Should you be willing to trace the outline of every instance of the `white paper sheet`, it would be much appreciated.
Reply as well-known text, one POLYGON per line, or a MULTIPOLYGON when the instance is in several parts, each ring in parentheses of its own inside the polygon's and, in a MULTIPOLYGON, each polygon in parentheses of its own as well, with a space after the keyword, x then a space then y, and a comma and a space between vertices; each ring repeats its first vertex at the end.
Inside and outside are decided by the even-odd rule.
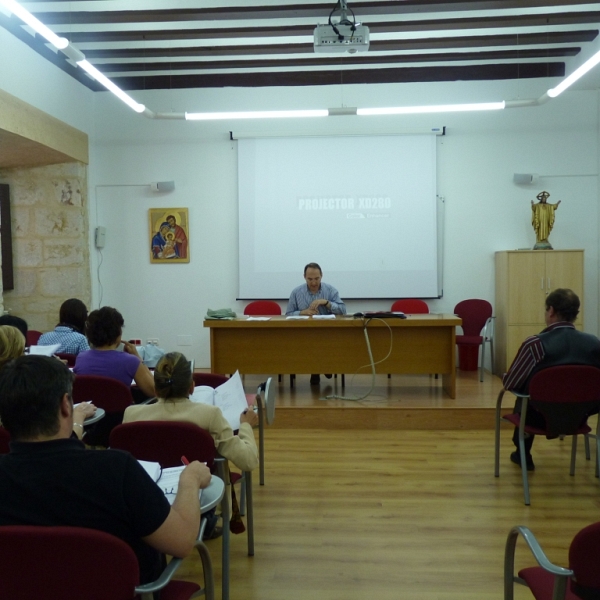
POLYGON ((189 399, 195 402, 218 406, 221 410, 224 416, 234 431, 240 428, 240 416, 242 412, 248 408, 246 397, 239 372, 237 372, 224 383, 215 389, 209 386, 197 386, 189 399))
POLYGON ((58 350, 61 347, 60 344, 54 344, 52 345, 33 345, 29 347, 29 354, 33 355, 37 355, 50 356, 54 355, 58 350))

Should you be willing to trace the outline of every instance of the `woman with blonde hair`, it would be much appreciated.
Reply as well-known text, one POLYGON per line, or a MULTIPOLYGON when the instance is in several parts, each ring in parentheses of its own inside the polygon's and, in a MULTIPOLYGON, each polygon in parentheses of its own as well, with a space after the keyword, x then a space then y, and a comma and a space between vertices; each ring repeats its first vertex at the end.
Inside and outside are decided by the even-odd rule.
MULTIPOLYGON (((4 367, 10 361, 24 355, 25 343, 25 338, 21 331, 15 327, 8 325, 2 325, 0 328, 0 369, 4 367)), ((84 431, 83 423, 86 418, 94 414, 96 410, 96 406, 89 402, 84 402, 73 407, 73 431, 78 439, 82 439, 84 431)))
POLYGON ((8 325, 2 325, 0 328, 0 368, 10 361, 24 354, 25 345, 26 341, 24 336, 18 328, 8 325))

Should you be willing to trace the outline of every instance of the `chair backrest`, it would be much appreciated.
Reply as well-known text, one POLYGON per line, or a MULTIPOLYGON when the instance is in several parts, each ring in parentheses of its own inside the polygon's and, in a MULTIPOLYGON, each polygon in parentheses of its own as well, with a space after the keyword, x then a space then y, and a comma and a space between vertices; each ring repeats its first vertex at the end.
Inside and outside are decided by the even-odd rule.
POLYGON ((182 465, 181 457, 185 456, 190 461, 196 460, 207 463, 208 468, 212 470, 216 454, 215 443, 210 433, 191 423, 174 421, 137 421, 119 425, 112 430, 109 441, 109 447, 129 451, 136 459, 157 462, 164 468, 182 465))
POLYGON ((133 600, 135 593, 135 587, 139 582, 139 567, 134 551, 123 541, 104 532, 75 527, 23 526, 0 526, 0 599, 37 600, 41 598, 76 598, 90 600, 133 600))
POLYGON ((528 389, 531 405, 544 415, 546 422, 547 429, 550 435, 568 435, 577 429, 596 408, 600 407, 600 369, 592 366, 580 365, 561 365, 540 370, 534 375, 529 383, 528 389))
POLYGON ((569 553, 569 566, 574 572, 574 577, 571 581, 571 590, 580 597, 584 599, 591 598, 595 599, 600 598, 600 570, 598 567, 598 556, 600 556, 600 521, 586 527, 579 532, 574 538, 570 546, 569 553))
POLYGON ((429 308, 427 303, 422 300, 418 299, 401 299, 396 301, 392 304, 391 311, 394 312, 402 312, 408 314, 429 314, 429 308))
POLYGON ((249 303, 244 309, 244 315, 281 315, 281 308, 277 302, 270 300, 257 300, 249 303))
POLYGON ((37 345, 37 343, 42 334, 42 332, 31 329, 27 331, 26 340, 26 345, 28 346, 37 345))
POLYGON ((123 412, 129 406, 133 404, 133 400, 130 388, 120 381, 109 377, 92 375, 77 375, 74 380, 73 385, 73 401, 76 403, 88 401, 92 401, 95 405, 104 409, 107 414, 123 412))
POLYGON ((466 336, 480 336, 482 330, 486 323, 487 319, 491 317, 493 312, 492 306, 488 301, 481 299, 470 299, 459 302, 454 309, 454 313, 462 319, 462 327, 463 331, 466 336))
POLYGON ((67 353, 56 353, 55 356, 62 360, 66 360, 67 362, 67 366, 70 367, 74 367, 77 356, 75 354, 67 353))
POLYGON ((10 435, 8 431, 4 427, 0 426, 0 454, 8 454, 10 450, 9 445, 10 439, 10 435))
POLYGON ((200 386, 202 385, 211 387, 216 388, 228 381, 228 377, 224 375, 209 373, 198 373, 193 373, 193 378, 195 386, 200 386))

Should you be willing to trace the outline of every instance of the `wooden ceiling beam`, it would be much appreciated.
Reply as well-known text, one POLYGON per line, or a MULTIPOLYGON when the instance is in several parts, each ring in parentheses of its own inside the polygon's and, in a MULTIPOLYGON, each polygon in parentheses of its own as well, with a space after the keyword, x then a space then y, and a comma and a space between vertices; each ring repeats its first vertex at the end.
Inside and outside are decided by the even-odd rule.
POLYGON ((477 61, 519 60, 524 61, 536 58, 555 58, 575 56, 581 51, 577 47, 551 49, 493 51, 487 52, 447 53, 436 55, 429 54, 411 55, 374 56, 368 54, 310 59, 306 58, 278 60, 252 60, 206 61, 159 62, 149 63, 102 63, 102 71, 106 73, 133 72, 141 72, 152 75, 153 71, 209 70, 228 69, 258 69, 296 67, 309 67, 363 65, 371 64, 389 65, 407 63, 432 62, 477 61))
MULTIPOLYGON (((598 36, 598 30, 573 32, 554 32, 539 34, 480 36, 402 40, 371 41, 369 55, 379 51, 434 50, 450 50, 460 48, 470 48, 507 45, 524 46, 535 44, 568 44, 590 42, 598 36)), ((303 44, 283 44, 232 46, 213 46, 166 48, 91 49, 84 51, 89 60, 104 58, 108 59, 127 58, 184 57, 236 57, 241 56, 307 54, 314 56, 313 44, 309 43, 303 44)))
POLYGON ((219 74, 116 77, 112 80, 123 89, 130 91, 138 90, 159 89, 286 86, 359 84, 458 81, 463 80, 487 80, 526 79, 540 77, 562 77, 565 73, 565 65, 561 62, 554 63, 500 64, 493 65, 396 68, 392 69, 375 69, 344 71, 336 70, 324 71, 219 74))
MULTIPOLYGON (((75 25, 156 22, 197 21, 265 20, 274 19, 320 19, 328 17, 336 3, 332 1, 328 3, 318 4, 304 4, 272 6, 243 6, 215 8, 181 9, 90 11, 36 11, 34 15, 47 25, 68 24, 75 25)), ((585 6, 593 7, 598 4, 592 0, 473 0, 469 1, 445 0, 430 2, 426 0, 401 0, 397 1, 363 2, 350 2, 350 6, 358 19, 363 19, 367 16, 403 16, 438 12, 455 11, 498 10, 552 7, 585 6)))
MULTIPOLYGON (((64 33, 72 43, 87 43, 145 41, 188 40, 255 38, 290 36, 312 36, 315 25, 286 25, 278 27, 246 27, 226 28, 125 31, 79 32, 64 33)), ((566 25, 597 25, 600 21, 600 11, 590 13, 570 13, 543 15, 529 15, 488 18, 451 19, 411 22, 394 22, 368 23, 371 34, 400 33, 413 33, 427 31, 454 31, 462 29, 495 29, 509 27, 554 27, 566 25)))

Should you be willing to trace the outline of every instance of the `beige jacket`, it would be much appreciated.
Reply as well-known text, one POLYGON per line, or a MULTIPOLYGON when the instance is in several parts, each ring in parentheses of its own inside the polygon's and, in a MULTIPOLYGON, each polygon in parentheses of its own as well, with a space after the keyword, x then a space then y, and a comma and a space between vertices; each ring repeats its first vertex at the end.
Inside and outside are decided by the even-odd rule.
POLYGON ((156 404, 130 406, 125 410, 123 423, 146 420, 161 421, 182 421, 192 423, 209 432, 215 441, 215 446, 218 452, 243 471, 252 471, 259 465, 258 451, 252 428, 248 423, 241 423, 238 435, 234 435, 231 428, 218 407, 194 402, 187 398, 165 400, 159 399, 156 404))

